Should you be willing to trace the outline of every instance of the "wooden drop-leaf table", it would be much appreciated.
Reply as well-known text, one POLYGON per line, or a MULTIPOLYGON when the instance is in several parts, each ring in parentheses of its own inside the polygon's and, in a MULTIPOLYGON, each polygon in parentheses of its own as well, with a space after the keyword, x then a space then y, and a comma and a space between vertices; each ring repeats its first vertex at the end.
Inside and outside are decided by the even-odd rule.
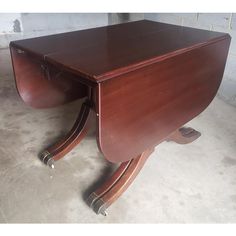
POLYGON ((195 117, 207 107, 216 94, 222 79, 231 38, 228 34, 143 20, 128 23, 64 33, 10 42, 10 47, 16 84, 19 94, 25 103, 36 108, 48 108, 58 106, 81 98, 85 99, 74 125, 69 133, 58 142, 45 150, 41 155, 41 161, 54 168, 54 162, 65 156, 68 152, 80 142, 88 130, 92 113, 96 114, 96 134, 98 147, 107 160, 114 163, 121 163, 120 166, 108 180, 88 197, 88 204, 97 213, 106 214, 106 210, 127 188, 131 184, 149 156, 153 151, 155 146, 164 141, 174 141, 181 144, 190 143, 200 136, 199 131, 182 126, 195 117))

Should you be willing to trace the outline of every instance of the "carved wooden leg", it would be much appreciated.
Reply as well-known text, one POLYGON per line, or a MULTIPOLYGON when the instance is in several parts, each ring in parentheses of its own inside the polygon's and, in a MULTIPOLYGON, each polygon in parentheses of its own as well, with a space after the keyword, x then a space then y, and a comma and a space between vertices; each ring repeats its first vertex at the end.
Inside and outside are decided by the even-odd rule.
POLYGON ((179 144, 187 144, 192 142, 201 136, 201 133, 197 131, 190 127, 183 127, 177 130, 168 137, 166 141, 171 141, 175 142, 179 144))
POLYGON ((118 169, 115 172, 110 179, 109 179, 100 187, 97 190, 90 194, 87 201, 89 205, 95 212, 95 213, 100 214, 106 215, 106 210, 129 186, 133 181, 143 166, 145 162, 149 156, 154 150, 155 149, 151 149, 144 152, 136 158, 126 162, 122 163, 118 169))
POLYGON ((75 123, 72 128, 69 132, 63 139, 51 146, 41 153, 40 158, 44 163, 52 168, 54 168, 54 161, 58 160, 64 156, 76 146, 83 138, 86 134, 88 130, 88 126, 89 122, 88 122, 91 111, 91 105, 89 101, 85 101, 82 105, 80 112, 77 118, 75 123))

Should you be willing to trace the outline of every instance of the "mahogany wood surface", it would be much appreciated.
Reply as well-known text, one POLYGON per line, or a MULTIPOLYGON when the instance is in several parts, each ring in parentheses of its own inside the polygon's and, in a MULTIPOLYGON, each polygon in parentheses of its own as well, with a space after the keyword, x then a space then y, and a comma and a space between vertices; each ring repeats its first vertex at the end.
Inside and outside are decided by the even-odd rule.
POLYGON ((82 105, 81 109, 77 118, 72 128, 65 137, 64 137, 54 144, 50 146, 44 151, 41 153, 40 158, 44 163, 54 168, 54 167, 53 163, 63 157, 69 152, 77 145, 78 145, 87 133, 91 122, 91 117, 92 113, 90 101, 85 101, 82 105))
POLYGON ((79 83, 76 76, 70 73, 62 71, 60 68, 55 68, 54 66, 46 64, 43 60, 40 60, 24 52, 13 47, 11 47, 11 53, 12 61, 17 89, 19 94, 25 103, 35 108, 48 108, 58 106, 75 100, 87 96, 87 88, 84 84, 79 83))
MULTIPOLYGON (((96 214, 101 214, 106 216, 107 214, 106 209, 120 197, 134 180, 150 155, 155 149, 149 149, 144 152, 137 157, 131 160, 121 163, 120 165, 110 178, 109 178, 100 186, 93 192, 89 196, 87 200, 88 205, 93 209, 96 214)), ((171 141, 175 142, 179 144, 186 144, 191 143, 200 137, 201 133, 197 131, 190 127, 182 127, 171 134, 166 141, 171 141)))
POLYGON ((127 161, 120 164, 119 168, 114 172, 110 178, 109 178, 95 191, 91 193, 87 200, 88 205, 92 208, 97 200, 101 197, 107 192, 110 191, 113 186, 117 183, 127 170, 129 167, 133 159, 128 161, 127 161))
MULTIPOLYGON (((93 99, 94 105, 97 115, 97 139, 100 150, 109 161, 118 162, 130 160, 144 151, 155 146, 180 127, 204 110, 214 97, 222 79, 230 41, 230 36, 227 34, 143 20, 129 23, 54 35, 22 40, 11 42, 11 48, 17 86, 22 97, 25 102, 35 107, 55 106, 77 98, 86 96, 85 85, 92 87, 94 92, 93 99), (57 70, 67 75, 59 79, 42 76, 41 64, 50 67, 57 76, 57 70), (22 50, 23 55, 14 53, 18 50, 22 50), (75 84, 76 80, 81 83, 75 84)), ((46 75, 50 74, 46 69, 46 75)))
POLYGON ((98 214, 106 214, 105 212, 108 207, 121 196, 134 180, 144 165, 146 161, 150 155, 154 150, 155 149, 151 149, 145 151, 141 154, 135 158, 127 162, 121 164, 120 166, 110 179, 109 179, 95 191, 91 194, 89 198, 89 202, 88 202, 91 208, 98 214))
POLYGON ((130 71, 154 62, 164 57, 168 57, 186 50, 192 50, 192 48, 211 43, 226 36, 227 34, 210 31, 178 26, 145 20, 132 22, 122 24, 83 30, 29 39, 20 40, 11 42, 11 47, 19 48, 59 67, 86 78, 94 82, 99 82, 125 72, 130 71))
POLYGON ((105 81, 99 84, 97 91, 99 104, 98 105, 98 139, 100 148, 104 155, 109 161, 114 162, 126 161, 140 154, 145 150, 156 145, 166 139, 170 134, 202 112, 209 104, 215 96, 222 79, 229 46, 230 38, 227 37, 216 42, 183 53, 136 70, 105 81))
POLYGON ((227 34, 143 20, 134 22, 35 38, 11 42, 10 46, 16 84, 19 93, 25 103, 37 108, 44 108, 57 106, 86 96, 88 102, 82 106, 81 112, 74 126, 65 138, 49 148, 43 155, 44 163, 61 158, 77 144, 86 132, 88 123, 88 117, 92 109, 96 111, 97 141, 98 145, 105 158, 113 163, 122 163, 115 173, 99 188, 91 194, 89 199, 90 205, 96 213, 103 213, 126 189, 132 182, 142 167, 155 146, 165 140, 172 141, 183 144, 192 142, 199 137, 200 133, 190 128, 179 128, 203 111, 213 99, 218 89, 222 79, 231 37, 227 34))

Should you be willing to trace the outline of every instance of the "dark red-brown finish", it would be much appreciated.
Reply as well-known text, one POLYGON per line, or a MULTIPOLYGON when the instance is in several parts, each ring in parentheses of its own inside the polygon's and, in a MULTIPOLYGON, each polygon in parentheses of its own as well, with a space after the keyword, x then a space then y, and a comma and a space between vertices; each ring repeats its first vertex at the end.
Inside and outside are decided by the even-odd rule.
POLYGON ((91 208, 98 214, 106 214, 105 212, 108 207, 121 196, 134 180, 144 165, 146 161, 150 155, 154 150, 155 149, 149 149, 151 150, 147 150, 135 158, 127 162, 121 164, 120 166, 114 174, 100 187, 90 195, 89 200, 91 202, 88 202, 91 208))
POLYGON ((59 68, 55 68, 55 67, 35 57, 28 53, 17 49, 11 46, 11 53, 16 83, 17 89, 21 97, 25 103, 33 107, 38 108, 46 108, 53 107, 67 103, 86 96, 87 94, 87 88, 84 84, 79 83, 76 76, 70 73, 63 71, 59 68))
POLYGON ((17 85, 19 92, 26 103, 36 107, 48 107, 86 96, 84 84, 93 88, 97 115, 98 139, 99 146, 105 157, 112 162, 127 161, 140 154, 145 150, 156 145, 167 138, 171 133, 203 111, 214 97, 220 84, 223 74, 230 41, 229 35, 220 33, 177 26, 144 20, 130 23, 36 38, 17 41, 11 43, 12 55, 17 85), (48 79, 42 72, 40 65, 55 69, 51 71, 61 71, 73 79, 65 77, 48 79), (22 50, 23 54, 18 54, 16 49, 22 50), (75 84, 76 79, 82 83, 75 84))
POLYGON ((91 119, 91 113, 92 111, 90 105, 85 102, 82 105, 80 112, 73 126, 66 136, 64 137, 60 140, 46 149, 43 153, 47 153, 54 161, 56 161, 60 159, 66 155, 69 152, 77 145, 78 145, 87 133, 90 125, 91 119))
POLYGON ((222 78, 230 41, 230 36, 226 34, 171 25, 144 20, 130 23, 79 31, 12 42, 11 47, 16 80, 18 89, 25 102, 36 107, 54 106, 86 95, 84 85, 92 87, 95 92, 94 101, 97 114, 97 134, 99 147, 107 159, 113 162, 127 161, 140 154, 145 150, 156 145, 167 138, 170 134, 204 110, 216 94, 222 78), (40 66, 45 64, 50 68, 54 68, 74 78, 57 78, 48 79, 42 76, 42 71, 40 66), (24 55, 16 53, 16 49, 22 50, 24 55), (82 83, 75 84, 76 80, 82 83))
POLYGON ((102 82, 97 89, 99 104, 98 103, 99 142, 100 148, 107 159, 112 162, 126 161, 140 154, 145 150, 156 145, 167 138, 170 134, 203 111, 209 104, 216 94, 222 78, 229 46, 230 38, 226 36, 217 41, 168 58, 136 70, 102 82))
POLYGON ((17 88, 24 102, 34 107, 39 108, 53 107, 80 98, 87 97, 90 106, 85 109, 87 113, 83 116, 83 123, 79 118, 72 129, 66 137, 46 151, 43 156, 49 166, 53 165, 52 159, 56 160, 62 157, 80 141, 87 128, 87 119, 91 109, 96 110, 97 140, 99 148, 107 160, 116 163, 121 163, 120 167, 107 182, 90 195, 89 202, 95 212, 101 213, 121 195, 133 180, 156 145, 165 140, 172 141, 183 144, 192 142, 199 137, 200 133, 190 128, 179 128, 203 111, 210 103, 216 94, 222 79, 231 37, 227 34, 143 20, 134 22, 35 38, 11 42, 10 46, 17 88))
POLYGON ((128 23, 66 33, 16 41, 11 43, 11 47, 17 47, 59 67, 72 72, 96 83, 118 75, 130 70, 134 70, 138 68, 154 62, 161 57, 168 57, 175 53, 182 53, 183 50, 192 50, 192 47, 198 47, 225 37, 226 34, 221 33, 178 26, 145 20, 128 23))
POLYGON ((119 168, 115 171, 109 179, 108 179, 95 191, 91 193, 87 200, 88 205, 92 208, 97 200, 100 198, 106 193, 111 190, 114 185, 121 179, 124 174, 128 169, 133 159, 128 161, 127 161, 120 164, 119 168))

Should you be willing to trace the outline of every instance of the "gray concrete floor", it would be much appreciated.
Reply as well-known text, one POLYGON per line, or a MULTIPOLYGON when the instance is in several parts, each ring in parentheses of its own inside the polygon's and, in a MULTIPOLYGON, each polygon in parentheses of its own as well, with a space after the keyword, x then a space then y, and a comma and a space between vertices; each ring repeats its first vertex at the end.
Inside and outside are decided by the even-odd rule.
POLYGON ((85 204, 84 199, 90 191, 112 171, 112 167, 99 152, 96 143, 94 130, 69 154, 63 159, 57 162, 55 170, 51 170, 42 164, 37 157, 38 153, 59 137, 67 132, 75 119, 78 109, 78 102, 57 108, 40 110, 36 110, 26 106, 20 99, 15 89, 9 54, 8 50, 0 50, 0 205, 0 223, 62 223, 200 223, 220 223, 236 222, 236 109, 216 97, 209 107, 202 114, 187 124, 201 131, 202 135, 198 140, 191 144, 181 145, 165 142, 158 146, 135 181, 117 202, 108 209, 109 215, 105 217, 93 213, 85 204))

